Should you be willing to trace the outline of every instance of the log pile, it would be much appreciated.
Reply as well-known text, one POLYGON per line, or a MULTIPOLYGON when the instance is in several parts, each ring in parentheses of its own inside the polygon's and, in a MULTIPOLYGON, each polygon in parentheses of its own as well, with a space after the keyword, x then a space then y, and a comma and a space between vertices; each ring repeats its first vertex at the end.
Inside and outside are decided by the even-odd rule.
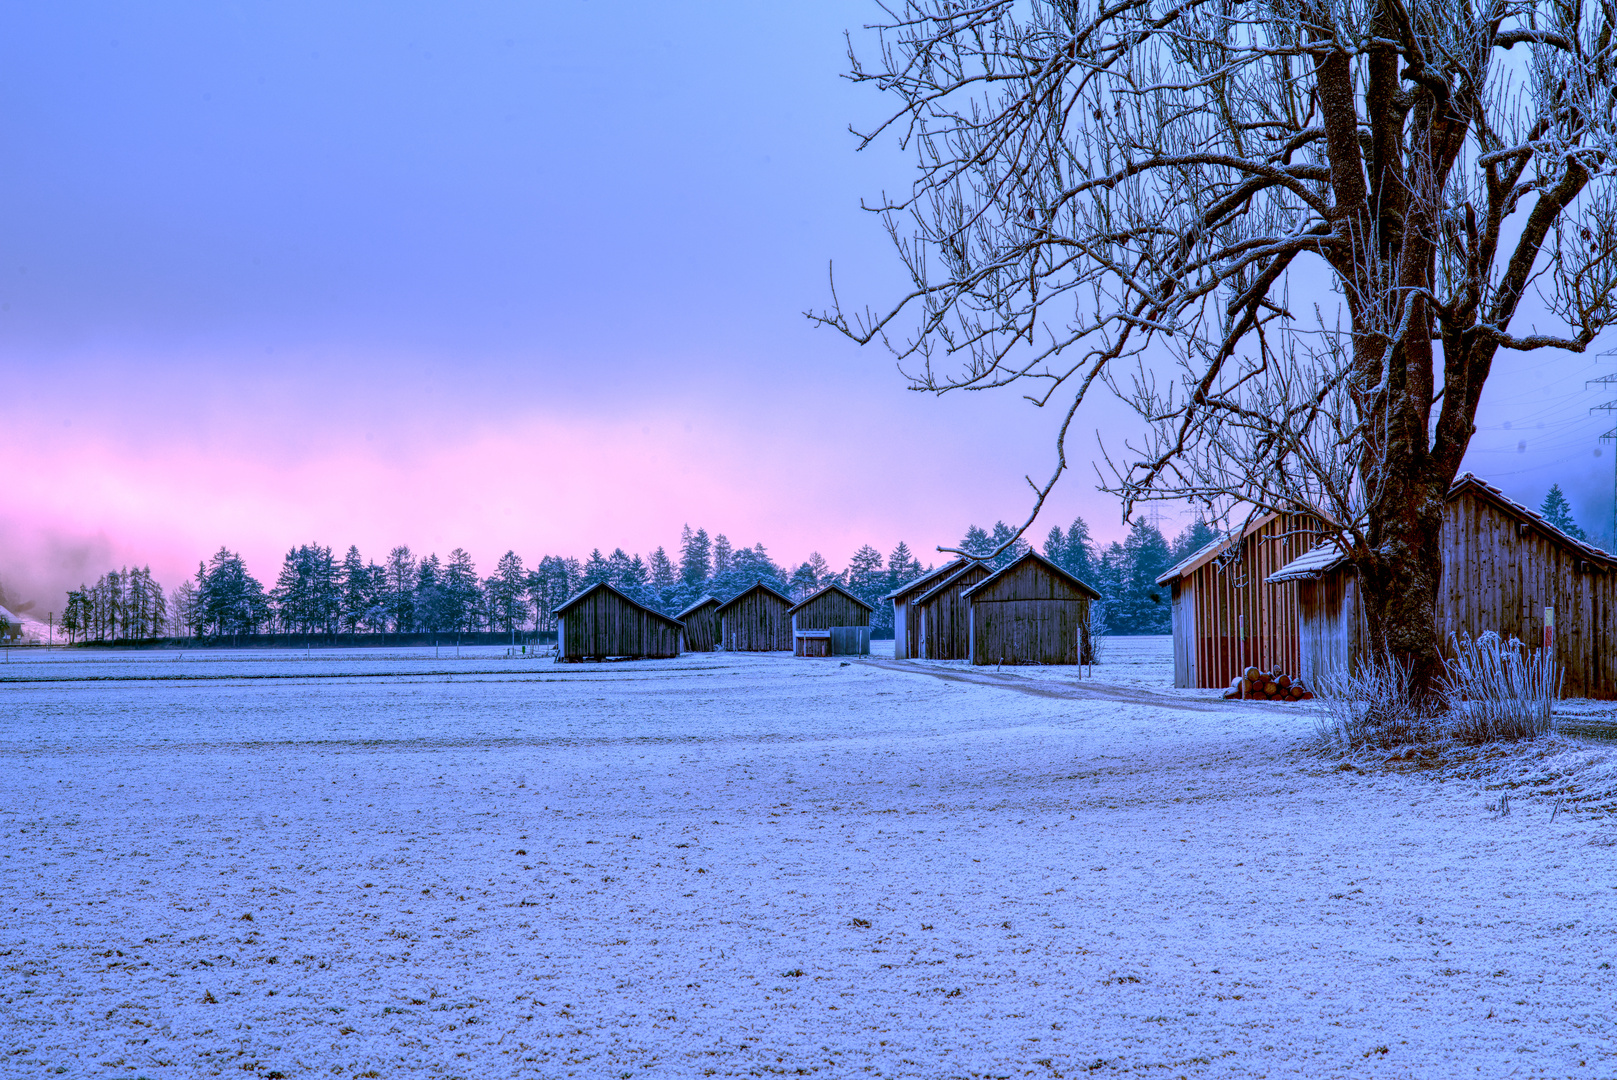
POLYGON ((1311 700, 1314 696, 1301 679, 1293 679, 1280 670, 1265 672, 1254 666, 1248 666, 1243 676, 1236 677, 1223 695, 1226 699, 1269 700, 1285 702, 1311 700))

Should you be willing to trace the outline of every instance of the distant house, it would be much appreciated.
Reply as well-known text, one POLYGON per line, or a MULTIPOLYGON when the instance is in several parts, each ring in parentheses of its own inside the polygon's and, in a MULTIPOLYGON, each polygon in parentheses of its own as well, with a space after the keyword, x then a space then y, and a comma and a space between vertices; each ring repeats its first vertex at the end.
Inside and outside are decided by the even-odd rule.
POLYGON ((554 609, 558 628, 558 658, 564 662, 618 658, 669 658, 678 656, 684 627, 680 622, 640 603, 605 582, 587 588, 554 609))
POLYGON ((715 651, 718 647, 719 629, 719 620, 717 613, 721 602, 711 595, 704 595, 674 617, 684 625, 683 650, 693 652, 715 651))
POLYGON ((975 665, 1000 664, 1078 664, 1090 655, 1090 602, 1100 599, 1099 591, 1037 553, 1029 552, 998 571, 994 571, 961 592, 959 597, 967 607, 969 660, 975 665))
POLYGON ((916 658, 940 660, 964 660, 970 657, 970 605, 964 593, 994 572, 990 564, 976 560, 962 560, 962 565, 910 601, 919 633, 914 652, 916 658))
MULTIPOLYGON (((1464 474, 1446 495, 1441 541, 1443 573, 1438 592, 1437 629, 1440 648, 1447 650, 1451 633, 1477 637, 1488 630, 1538 648, 1544 644, 1549 612, 1553 612, 1553 649, 1564 671, 1564 696, 1617 699, 1617 557, 1570 536, 1472 474, 1464 474)), ((1349 668, 1366 653, 1367 629, 1356 577, 1339 544, 1329 540, 1285 564, 1267 578, 1268 584, 1296 589, 1300 662, 1295 669, 1306 680, 1349 668)))
POLYGON ((0 607, 0 642, 8 644, 21 643, 23 630, 22 620, 4 607, 0 607))
POLYGON ((957 557, 947 563, 901 585, 884 596, 882 600, 892 602, 894 610, 895 645, 894 654, 897 660, 920 657, 920 616, 914 605, 914 600, 971 561, 967 558, 957 557))
POLYGON ((791 620, 794 654, 801 657, 819 657, 845 655, 868 655, 870 651, 870 618, 874 608, 840 586, 832 583, 787 610, 791 620))
POLYGON ((720 624, 720 644, 727 651, 790 651, 793 647, 791 620, 788 613, 792 605, 791 599, 761 581, 718 606, 717 614, 720 624))
POLYGON ((1249 665, 1294 674, 1300 671, 1296 586, 1290 579, 1275 580, 1272 574, 1315 547, 1324 532, 1318 519, 1310 515, 1269 513, 1250 522, 1240 532, 1215 539, 1158 578, 1158 583, 1171 586, 1175 687, 1224 688, 1249 665))

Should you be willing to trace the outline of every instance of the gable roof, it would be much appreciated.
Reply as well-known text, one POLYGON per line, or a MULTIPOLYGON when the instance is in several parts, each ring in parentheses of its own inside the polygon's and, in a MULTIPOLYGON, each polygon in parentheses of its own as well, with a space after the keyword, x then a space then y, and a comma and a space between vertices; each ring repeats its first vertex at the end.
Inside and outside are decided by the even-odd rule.
POLYGON ((929 588, 942 578, 954 572, 971 560, 963 556, 958 556, 948 562, 904 583, 883 596, 882 600, 893 600, 919 589, 929 588))
MULTIPOLYGON (((1617 565, 1612 554, 1571 536, 1536 512, 1504 495, 1501 491, 1470 473, 1465 473, 1454 481, 1444 500, 1450 502, 1468 494, 1490 503, 1503 512, 1543 532, 1548 539, 1573 550, 1589 560, 1610 568, 1617 565)), ((1265 580, 1274 583, 1319 577, 1347 563, 1345 538, 1334 542, 1325 542, 1284 566, 1265 580)))
POLYGON ((718 605, 720 601, 710 594, 705 594, 699 598, 676 615, 675 619, 682 620, 694 612, 709 604, 718 605))
POLYGON ((946 577, 913 601, 915 605, 919 607, 928 603, 973 570, 980 568, 993 569, 983 560, 972 559, 953 573, 946 577))
POLYGON ((869 611, 874 613, 874 607, 870 604, 856 596, 840 585, 833 583, 823 587, 801 601, 789 608, 787 614, 791 614, 818 600, 823 596, 833 591, 840 593, 848 599, 869 611))
POLYGON ((1156 579, 1156 584, 1165 584, 1194 572, 1216 557, 1220 552, 1227 549, 1254 532, 1262 528, 1278 517, 1277 513, 1270 512, 1254 519, 1237 534, 1233 530, 1218 537, 1191 554, 1156 579))
POLYGON ((565 601, 553 610, 552 615, 559 616, 598 591, 605 590, 611 593, 623 601, 648 614, 679 629, 683 629, 683 623, 677 619, 666 615, 638 601, 606 582, 602 581, 586 588, 565 601))
POLYGON ((1092 601, 1100 599, 1101 595, 1097 589, 1065 570, 1037 552, 1030 551, 971 587, 963 595, 969 599, 980 590, 986 589, 1003 577, 1030 560, 1034 560, 1047 572, 1073 586, 1078 590, 1087 594, 1092 601))
POLYGON ((786 604, 790 608, 793 602, 789 597, 760 580, 719 605, 718 611, 721 615, 728 608, 753 593, 760 590, 786 604))

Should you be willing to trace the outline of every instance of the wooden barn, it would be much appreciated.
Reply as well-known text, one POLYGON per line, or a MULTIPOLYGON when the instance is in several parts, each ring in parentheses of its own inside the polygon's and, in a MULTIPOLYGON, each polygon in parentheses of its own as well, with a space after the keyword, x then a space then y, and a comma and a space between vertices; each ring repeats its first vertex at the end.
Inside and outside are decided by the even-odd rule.
POLYGON ((674 617, 684 625, 683 651, 696 652, 714 651, 718 648, 720 623, 717 613, 721 603, 712 595, 704 595, 674 617))
POLYGON ((563 662, 617 658, 669 658, 678 656, 684 628, 680 622, 641 604, 604 581, 587 588, 555 609, 558 631, 558 658, 563 662))
POLYGON ((874 608, 839 585, 831 584, 821 589, 789 609, 794 654, 801 657, 819 657, 849 655, 868 655, 870 651, 870 619, 874 608))
POLYGON ((972 561, 963 557, 957 557, 947 563, 903 584, 882 598, 894 604, 895 659, 917 658, 920 639, 920 616, 914 605, 914 600, 972 561))
POLYGON ((990 564, 977 560, 962 560, 962 565, 927 590, 911 600, 918 632, 914 653, 915 658, 939 660, 965 660, 970 658, 970 605, 965 593, 994 572, 990 564))
POLYGON ((1300 672, 1296 585, 1292 580, 1274 581, 1275 572, 1315 547, 1324 533, 1318 519, 1308 514, 1269 514, 1252 521, 1241 532, 1216 539, 1158 578, 1158 583, 1171 585, 1175 687, 1222 688, 1249 666, 1292 673, 1300 672))
POLYGON ((1079 664, 1086 656, 1091 601, 1101 598, 1098 591, 1037 553, 1029 552, 1001 569, 989 574, 961 593, 969 608, 968 653, 971 664, 1079 664))
MULTIPOLYGON (((1546 642, 1546 625, 1554 624, 1553 647, 1564 672, 1563 695, 1611 700, 1617 693, 1617 557, 1574 538, 1469 473, 1455 482, 1446 499, 1442 539, 1443 575, 1439 591, 1436 628, 1441 650, 1448 651, 1450 634, 1477 636, 1489 630, 1539 648, 1546 642)), ((1296 670, 1307 680, 1350 666, 1366 649, 1367 632, 1354 572, 1336 543, 1326 542, 1277 570, 1268 581, 1297 589, 1300 662, 1296 670)))
POLYGON ((788 613, 792 605, 791 599, 761 581, 720 605, 717 610, 720 626, 720 646, 727 651, 791 651, 793 647, 791 621, 788 613))

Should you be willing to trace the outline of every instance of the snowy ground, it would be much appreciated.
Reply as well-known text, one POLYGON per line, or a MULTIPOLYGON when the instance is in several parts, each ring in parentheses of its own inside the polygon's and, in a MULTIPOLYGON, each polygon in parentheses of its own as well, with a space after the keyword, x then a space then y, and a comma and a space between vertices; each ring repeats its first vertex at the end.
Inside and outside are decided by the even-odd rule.
MULTIPOLYGON (((657 663, 573 666, 504 658, 503 650, 277 653, 17 653, 0 677, 0 1075, 341 1077, 1030 1076, 1584 1077, 1617 1075, 1616 828, 1591 809, 1557 815, 1529 782, 1508 817, 1489 811, 1488 770, 1356 770, 1301 753, 1307 710, 1159 690, 1167 656, 1160 640, 1128 642, 1083 683, 1062 672, 714 655, 657 663)), ((1541 761, 1507 761, 1543 782, 1541 761)))

